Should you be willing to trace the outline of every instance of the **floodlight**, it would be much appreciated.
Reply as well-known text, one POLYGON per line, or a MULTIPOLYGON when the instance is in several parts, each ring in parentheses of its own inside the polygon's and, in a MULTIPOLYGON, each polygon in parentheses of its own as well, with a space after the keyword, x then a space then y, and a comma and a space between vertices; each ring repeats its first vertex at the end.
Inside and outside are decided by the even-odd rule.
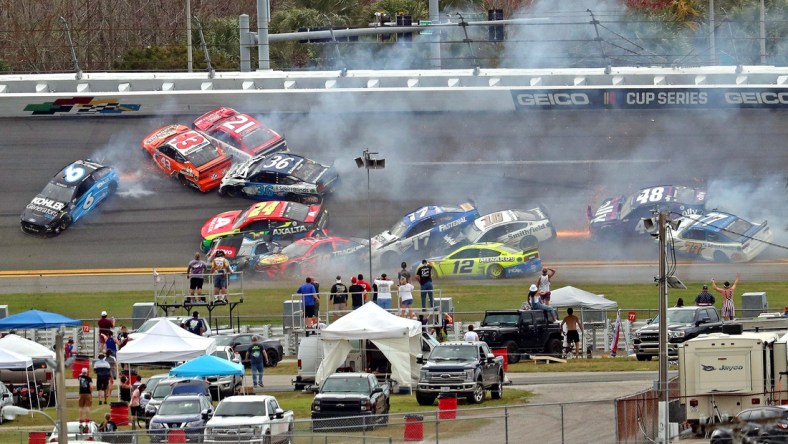
POLYGON ((364 163, 364 159, 361 157, 357 157, 356 159, 355 157, 355 162, 358 168, 362 168, 365 166, 364 163))
POLYGON ((686 285, 682 283, 678 277, 674 276, 669 276, 666 278, 666 282, 669 288, 680 289, 687 289, 686 285))

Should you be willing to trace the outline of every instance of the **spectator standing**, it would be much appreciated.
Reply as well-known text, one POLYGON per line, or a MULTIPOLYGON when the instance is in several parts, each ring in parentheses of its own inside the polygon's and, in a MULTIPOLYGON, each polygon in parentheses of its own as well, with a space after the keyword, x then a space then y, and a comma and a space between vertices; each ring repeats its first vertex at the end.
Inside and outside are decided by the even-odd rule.
POLYGON ((695 301, 695 305, 702 306, 711 306, 715 304, 715 299, 713 295, 708 291, 708 285, 704 284, 702 287, 702 291, 696 296, 695 301))
POLYGON ((307 277, 304 284, 299 287, 296 292, 302 296, 304 308, 304 318, 311 318, 315 316, 315 309, 316 301, 319 297, 316 289, 312 282, 312 277, 307 277))
POLYGON ((407 269, 407 263, 402 261, 401 265, 401 269, 398 273, 397 278, 398 283, 403 277, 405 278, 407 283, 410 283, 411 279, 411 274, 407 269))
POLYGON ((544 267, 541 276, 537 279, 536 283, 541 300, 540 302, 545 305, 550 305, 551 292, 550 288, 551 284, 551 279, 556 273, 555 269, 544 267))
POLYGON ((116 342, 118 343, 118 350, 125 346, 129 339, 129 334, 128 329, 125 324, 120 326, 120 331, 118 334, 116 342))
POLYGON ((109 318, 106 311, 102 311, 100 317, 97 322, 97 324, 99 331, 100 350, 103 351, 105 348, 105 342, 109 332, 115 327, 115 321, 114 317, 109 318))
POLYGON ((187 300, 187 302, 192 304, 197 302, 197 298, 195 298, 195 290, 197 295, 197 296, 201 302, 206 302, 205 297, 202 296, 202 291, 204 280, 204 276, 208 266, 201 258, 200 253, 196 253, 193 260, 187 265, 187 279, 189 279, 189 284, 190 296, 187 300))
POLYGON ((143 412, 140 411, 142 394, 147 388, 146 384, 142 383, 132 392, 131 400, 129 404, 130 408, 130 412, 132 417, 132 424, 136 425, 138 416, 143 412))
POLYGON ((374 282, 377 287, 377 305, 386 310, 390 309, 392 304, 391 287, 393 286, 394 282, 388 279, 386 272, 380 275, 380 279, 376 279, 374 282))
POLYGON ((351 284, 348 290, 351 298, 352 309, 354 310, 361 307, 363 305, 364 301, 365 290, 363 286, 358 284, 357 278, 355 276, 351 278, 351 284))
POLYGON ((73 338, 69 338, 64 346, 64 366, 68 368, 72 365, 76 357, 76 352, 74 348, 74 342, 73 338))
POLYGON ((405 276, 400 276, 399 281, 398 293, 400 302, 400 315, 403 316, 411 317, 413 313, 411 308, 413 303, 413 297, 412 293, 414 286, 409 282, 405 276))
POLYGON ((735 320, 735 307, 733 299, 735 290, 740 278, 740 274, 737 272, 735 282, 731 285, 729 281, 724 281, 723 288, 719 288, 716 284, 714 279, 711 280, 714 290, 721 294, 723 299, 722 304, 722 314, 724 320, 735 320))
POLYGON ((368 300, 373 289, 371 284, 368 282, 364 280, 364 278, 363 274, 358 274, 357 279, 357 283, 362 286, 364 287, 365 294, 364 297, 364 303, 368 300))
POLYGON ((416 274, 420 284, 422 309, 428 308, 426 304, 427 296, 429 299, 429 308, 431 311, 434 307, 433 284, 432 279, 434 271, 434 266, 425 259, 424 259, 417 269, 416 274))
POLYGON ((105 341, 106 354, 109 356, 116 356, 118 350, 117 341, 115 340, 113 332, 110 330, 107 337, 105 341))
POLYGON ((468 325, 468 330, 465 334, 464 337, 464 341, 467 342, 474 342, 479 341, 479 337, 478 334, 474 331, 474 327, 473 323, 468 325))
POLYGON ((203 336, 207 330, 207 327, 205 321, 199 317, 199 311, 194 311, 191 318, 186 322, 186 329, 190 332, 199 336, 203 336))
POLYGON ((88 368, 83 368, 78 379, 79 391, 79 400, 78 400, 80 428, 82 427, 83 423, 86 424, 90 422, 90 413, 92 405, 92 400, 93 384, 92 379, 88 374, 88 368))
POLYGON ((96 375, 97 387, 99 400, 98 405, 107 404, 108 396, 109 382, 111 378, 111 365, 106 361, 106 357, 103 353, 98 355, 98 359, 94 363, 93 368, 96 375), (102 400, 102 394, 104 399, 102 400))
POLYGON ((342 281, 341 276, 338 275, 334 284, 331 289, 330 298, 333 304, 333 310, 339 313, 335 313, 335 318, 340 316, 347 310, 348 288, 342 281))
POLYGON ((315 301, 315 311, 314 315, 319 317, 320 309, 320 296, 319 298, 320 290, 320 285, 316 278, 312 277, 311 276, 313 287, 314 285, 316 298, 315 301))
POLYGON ((561 330, 566 326, 567 330, 566 337, 568 346, 571 347, 573 342, 575 345, 575 358, 580 357, 580 337, 579 332, 583 332, 583 327, 578 318, 573 313, 573 308, 567 308, 567 316, 562 321, 560 326, 561 330))
POLYGON ((125 375, 121 375, 120 380, 120 386, 119 390, 120 400, 129 403, 131 402, 133 388, 131 383, 130 378, 125 375))
POLYGON ((218 250, 211 262, 211 274, 213 275, 214 283, 214 287, 213 304, 227 304, 228 284, 228 277, 231 271, 229 262, 225 257, 223 250, 218 250))
POLYGON ((263 345, 259 343, 259 339, 256 334, 252 338, 252 343, 247 352, 247 359, 249 360, 252 374, 253 387, 264 387, 263 382, 264 365, 268 362, 268 356, 263 345))

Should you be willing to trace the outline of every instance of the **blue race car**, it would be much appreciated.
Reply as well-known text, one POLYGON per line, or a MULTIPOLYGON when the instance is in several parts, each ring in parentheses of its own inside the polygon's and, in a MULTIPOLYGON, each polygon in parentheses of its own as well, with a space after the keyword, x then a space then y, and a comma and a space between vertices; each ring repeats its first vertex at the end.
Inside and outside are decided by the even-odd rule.
POLYGON ((589 205, 587 212, 590 232, 592 240, 603 240, 631 238, 646 232, 642 219, 653 217, 652 212, 657 209, 684 216, 699 215, 705 213, 706 194, 705 190, 682 186, 655 186, 642 189, 628 197, 623 195, 606 199, 594 213, 589 205))
POLYGON ((390 229, 372 237, 372 258, 383 266, 395 266, 403 260, 423 259, 443 252, 457 243, 463 229, 479 217, 479 213, 473 202, 466 202, 457 207, 428 206, 422 207, 406 215, 390 229))
POLYGON ((242 163, 234 165, 225 175, 219 187, 219 193, 223 195, 236 196, 242 196, 257 200, 283 200, 309 204, 321 203, 325 195, 330 192, 338 177, 336 170, 331 166, 323 165, 302 156, 288 153, 274 153, 276 154, 256 156, 242 163))
POLYGON ((27 206, 21 216, 21 228, 24 233, 45 236, 53 236, 59 234, 94 209, 118 189, 119 177, 114 169, 89 160, 78 160, 63 168, 27 206))

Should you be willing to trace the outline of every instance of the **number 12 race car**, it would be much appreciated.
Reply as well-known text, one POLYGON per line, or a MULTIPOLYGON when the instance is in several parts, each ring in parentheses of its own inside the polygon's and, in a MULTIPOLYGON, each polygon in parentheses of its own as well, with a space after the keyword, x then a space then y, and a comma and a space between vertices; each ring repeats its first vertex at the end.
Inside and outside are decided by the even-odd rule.
POLYGON ((119 180, 117 172, 112 168, 87 160, 79 160, 62 169, 27 206, 21 216, 21 228, 24 233, 43 235, 56 235, 90 212, 117 190, 119 180))
POLYGON ((441 258, 431 260, 438 277, 487 277, 495 279, 506 277, 520 276, 536 273, 543 267, 538 250, 533 249, 525 251, 514 248, 501 243, 482 243, 464 246, 441 258))

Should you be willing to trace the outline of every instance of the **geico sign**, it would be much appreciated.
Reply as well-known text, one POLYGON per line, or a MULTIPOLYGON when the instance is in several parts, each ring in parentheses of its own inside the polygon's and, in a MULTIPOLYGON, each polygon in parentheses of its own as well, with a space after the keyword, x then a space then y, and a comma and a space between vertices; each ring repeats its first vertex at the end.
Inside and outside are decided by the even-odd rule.
POLYGON ((788 104, 788 92, 726 92, 725 97, 726 103, 735 105, 762 104, 788 104))
POLYGON ((532 94, 526 93, 517 94, 517 104, 525 106, 550 106, 554 105, 563 106, 588 105, 590 104, 590 99, 586 93, 536 93, 532 94))

